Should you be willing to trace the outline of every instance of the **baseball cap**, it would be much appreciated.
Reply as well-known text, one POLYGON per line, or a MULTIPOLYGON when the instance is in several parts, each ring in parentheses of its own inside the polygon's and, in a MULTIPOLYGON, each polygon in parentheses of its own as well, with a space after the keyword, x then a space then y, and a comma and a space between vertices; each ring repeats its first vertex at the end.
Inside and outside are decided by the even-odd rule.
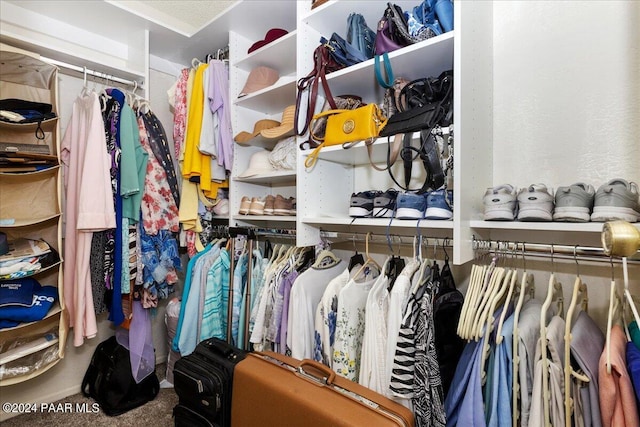
POLYGON ((251 71, 243 88, 238 96, 239 98, 270 86, 277 82, 279 78, 279 73, 274 69, 264 66, 260 66, 255 68, 251 71))

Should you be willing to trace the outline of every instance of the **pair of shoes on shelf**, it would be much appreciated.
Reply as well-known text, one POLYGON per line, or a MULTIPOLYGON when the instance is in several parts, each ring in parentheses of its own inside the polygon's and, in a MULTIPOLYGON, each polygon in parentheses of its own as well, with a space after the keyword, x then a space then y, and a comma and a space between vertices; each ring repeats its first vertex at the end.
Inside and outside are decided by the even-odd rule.
POLYGON ((397 207, 396 211, 395 218, 400 219, 417 219, 440 220, 448 220, 453 218, 453 191, 444 189, 441 189, 422 194, 410 193, 402 193, 398 195, 397 207))
POLYGON ((240 205, 239 214, 244 215, 256 215, 279 216, 285 216, 296 215, 296 200, 292 197, 286 198, 279 194, 275 196, 269 194, 265 197, 256 197, 250 198, 246 196, 242 197, 240 205))
POLYGON ((559 187, 554 195, 544 184, 534 184, 517 192, 515 188, 507 183, 487 190, 484 197, 484 220, 516 220, 525 221, 596 222, 602 222, 614 220, 624 220, 630 222, 637 222, 640 218, 640 204, 639 193, 637 184, 621 179, 614 179, 599 187, 596 193, 593 186, 581 182, 566 186, 559 187))
POLYGON ((394 189, 389 189, 383 192, 376 190, 353 193, 350 200, 349 215, 355 218, 388 218, 409 219, 450 219, 454 216, 452 210, 453 202, 453 193, 449 190, 438 190, 423 194, 401 193, 394 189))

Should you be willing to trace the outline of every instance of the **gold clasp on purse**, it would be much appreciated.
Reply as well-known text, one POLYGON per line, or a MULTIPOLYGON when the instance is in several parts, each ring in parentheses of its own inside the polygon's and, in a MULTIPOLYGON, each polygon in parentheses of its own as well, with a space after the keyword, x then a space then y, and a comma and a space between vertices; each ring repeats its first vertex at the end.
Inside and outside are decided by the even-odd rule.
POLYGON ((352 132, 355 128, 355 121, 352 119, 351 119, 344 121, 342 129, 345 134, 348 134, 352 132))

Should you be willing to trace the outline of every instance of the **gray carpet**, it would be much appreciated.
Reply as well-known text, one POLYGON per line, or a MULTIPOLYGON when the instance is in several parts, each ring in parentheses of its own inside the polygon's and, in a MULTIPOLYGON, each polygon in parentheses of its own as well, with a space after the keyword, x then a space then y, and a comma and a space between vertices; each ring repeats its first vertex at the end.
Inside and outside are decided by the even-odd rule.
MULTIPOLYGON (((173 426, 172 411, 178 400, 173 388, 169 389, 161 389, 157 397, 151 402, 116 417, 109 417, 101 411, 96 413, 91 412, 92 404, 96 402, 80 394, 72 395, 54 403, 63 405, 58 408, 64 408, 64 403, 71 403, 75 409, 76 404, 85 404, 85 407, 89 408, 89 412, 71 412, 67 413, 63 411, 57 412, 39 412, 24 414, 2 422, 2 427, 21 427, 25 426, 40 427, 76 426, 81 427, 121 426, 138 427, 166 427, 173 426)), ((157 377, 161 382, 165 376, 166 364, 156 366, 157 377)))

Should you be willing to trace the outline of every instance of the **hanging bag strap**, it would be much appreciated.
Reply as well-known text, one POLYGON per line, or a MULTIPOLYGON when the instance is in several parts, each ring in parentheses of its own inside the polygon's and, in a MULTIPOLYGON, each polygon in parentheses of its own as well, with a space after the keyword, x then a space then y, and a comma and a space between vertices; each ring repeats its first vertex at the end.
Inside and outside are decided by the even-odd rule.
POLYGON ((374 70, 377 82, 385 89, 389 89, 393 88, 395 79, 390 61, 388 57, 388 53, 386 51, 381 55, 376 55, 374 58, 374 70), (385 72, 387 77, 386 81, 382 74, 380 62, 381 56, 383 59, 385 72))
MULTIPOLYGON (((299 80, 297 85, 298 91, 296 102, 295 120, 294 127, 297 135, 304 135, 307 131, 315 110, 319 84, 322 84, 325 96, 332 109, 337 109, 328 84, 326 80, 326 69, 331 60, 327 44, 323 43, 314 50, 314 69, 305 77, 299 80), (307 103, 307 110, 303 128, 300 131, 299 124, 299 116, 301 109, 303 91, 304 93, 308 88, 309 96, 307 103)), ((320 41, 327 41, 323 37, 320 41)))

